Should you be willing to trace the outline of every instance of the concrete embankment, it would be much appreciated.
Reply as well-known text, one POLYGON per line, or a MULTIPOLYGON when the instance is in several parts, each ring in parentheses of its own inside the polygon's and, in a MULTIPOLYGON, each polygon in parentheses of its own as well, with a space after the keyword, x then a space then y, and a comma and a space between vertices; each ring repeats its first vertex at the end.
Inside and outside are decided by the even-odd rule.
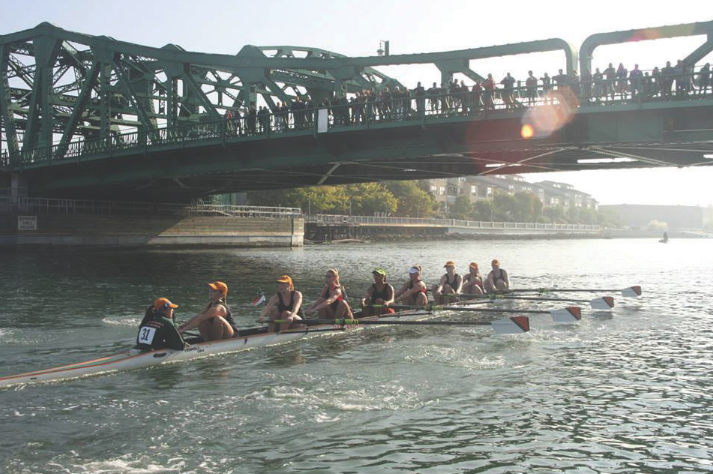
POLYGON ((68 214, 35 212, 31 213, 0 213, 0 249, 47 248, 58 247, 129 247, 152 246, 225 246, 248 247, 290 247, 303 246, 304 222, 301 217, 272 218, 232 216, 194 216, 68 214))

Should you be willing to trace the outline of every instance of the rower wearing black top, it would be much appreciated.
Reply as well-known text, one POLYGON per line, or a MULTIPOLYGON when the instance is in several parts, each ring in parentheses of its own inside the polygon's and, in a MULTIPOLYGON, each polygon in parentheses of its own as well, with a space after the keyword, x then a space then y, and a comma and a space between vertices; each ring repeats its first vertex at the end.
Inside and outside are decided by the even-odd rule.
POLYGON ((234 338, 238 333, 237 326, 233 318, 229 307, 226 301, 228 291, 228 287, 224 282, 217 281, 207 285, 210 289, 209 297, 210 301, 202 312, 198 314, 182 325, 177 329, 182 333, 194 327, 198 327, 201 337, 204 342, 234 338))
POLYGON ((349 319, 353 319, 353 314, 345 295, 344 289, 339 280, 339 272, 335 269, 328 269, 325 275, 325 285, 320 296, 306 311, 307 315, 315 312, 319 313, 320 319, 339 319, 344 318, 349 319))
POLYGON ((479 272, 479 268, 477 262, 471 262, 469 265, 469 273, 463 279, 462 293, 472 295, 481 296, 485 293, 483 278, 479 272))
POLYGON ((302 320, 303 311, 301 307, 302 303, 302 293, 295 290, 293 282, 290 276, 286 275, 282 275, 276 282, 278 283, 278 292, 272 296, 263 310, 258 321, 262 323, 269 317, 268 331, 273 332, 286 330, 297 323, 302 320), (276 320, 286 321, 279 324, 272 322, 276 320))
POLYGON ((506 291, 510 289, 510 282, 508 274, 505 270, 500 268, 500 263, 496 258, 491 262, 492 270, 489 274, 485 283, 486 291, 490 293, 498 291, 506 291))
POLYGON ((413 305, 424 306, 428 305, 428 296, 427 298, 428 289, 426 285, 421 279, 422 269, 420 265, 414 265, 409 270, 409 279, 394 296, 394 301, 401 301, 407 305, 413 305))
POLYGON ((372 308, 372 305, 388 305, 393 303, 394 299, 394 290, 392 286, 386 282, 386 272, 381 268, 377 268, 372 272, 375 283, 370 286, 365 297, 361 303, 363 316, 390 314, 395 312, 393 308, 372 308))
POLYGON ((433 290, 435 304, 441 304, 450 303, 458 301, 457 297, 461 290, 463 280, 461 275, 455 273, 455 263, 452 261, 448 261, 444 266, 446 269, 446 273, 442 276, 438 285, 434 285, 433 290))
POLYGON ((137 337, 137 348, 143 351, 149 351, 161 349, 167 349, 182 350, 189 346, 184 341, 174 324, 174 309, 179 307, 165 298, 159 298, 148 308, 140 326, 137 337))

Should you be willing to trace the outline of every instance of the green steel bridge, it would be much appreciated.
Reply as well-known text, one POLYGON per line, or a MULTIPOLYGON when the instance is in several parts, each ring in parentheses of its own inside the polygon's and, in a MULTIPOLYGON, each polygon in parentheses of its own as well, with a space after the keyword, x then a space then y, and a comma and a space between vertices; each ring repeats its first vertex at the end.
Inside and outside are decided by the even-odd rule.
POLYGON ((347 57, 322 49, 288 46, 244 46, 236 56, 190 52, 172 44, 157 48, 67 31, 45 22, 30 30, 0 36, 0 187, 25 188, 34 196, 141 201, 185 202, 206 195, 329 184, 344 184, 396 179, 420 179, 471 175, 671 166, 704 166, 713 164, 713 94, 710 87, 710 72, 701 63, 713 49, 713 21, 599 34, 589 37, 578 49, 560 38, 447 52, 361 57, 347 57), (681 36, 703 36, 701 47, 681 55, 680 64, 658 76, 604 80, 592 76, 594 52, 598 46, 681 36), (552 51, 560 52, 568 79, 552 87, 517 82, 511 89, 489 89, 485 72, 472 69, 477 59, 552 51), (418 64, 434 66, 440 71, 443 88, 424 91, 409 88, 374 68, 418 64), (484 90, 449 88, 454 77, 486 85, 484 90))

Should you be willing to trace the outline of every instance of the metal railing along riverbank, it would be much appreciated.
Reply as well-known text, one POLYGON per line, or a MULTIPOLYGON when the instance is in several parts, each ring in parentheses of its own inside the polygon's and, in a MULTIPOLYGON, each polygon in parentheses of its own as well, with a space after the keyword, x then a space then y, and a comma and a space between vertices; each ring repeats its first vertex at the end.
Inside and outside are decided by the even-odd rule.
POLYGON ((551 231, 555 232, 560 231, 600 232, 602 228, 598 225, 572 224, 536 223, 508 222, 476 221, 453 219, 433 219, 427 218, 393 217, 352 216, 340 215, 320 215, 306 216, 306 223, 344 225, 411 227, 456 227, 476 229, 521 230, 551 231))
POLYGON ((252 217, 257 218, 293 218, 301 216, 301 210, 297 208, 201 204, 181 204, 138 202, 99 201, 46 198, 0 196, 0 212, 9 213, 21 212, 26 213, 79 214, 141 215, 192 216, 252 217))

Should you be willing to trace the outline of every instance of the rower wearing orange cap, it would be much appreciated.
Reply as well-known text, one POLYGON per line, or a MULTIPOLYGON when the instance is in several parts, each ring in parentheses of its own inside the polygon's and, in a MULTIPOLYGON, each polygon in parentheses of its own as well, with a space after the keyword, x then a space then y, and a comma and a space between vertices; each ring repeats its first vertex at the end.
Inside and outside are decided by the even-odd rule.
POLYGON ((428 305, 428 296, 427 298, 428 288, 421 278, 422 272, 422 267, 419 265, 413 265, 409 270, 409 279, 394 296, 394 301, 401 301, 407 305, 413 305, 424 306, 428 305))
POLYGON ((446 269, 446 273, 441 278, 438 285, 433 286, 434 303, 441 304, 458 301, 457 297, 461 290, 463 280, 462 276, 455 272, 455 263, 452 261, 447 261, 444 266, 446 269))
POLYGON ((318 312, 321 319, 339 319, 344 318, 349 319, 353 319, 353 314, 345 295, 344 289, 339 280, 339 274, 337 269, 328 269, 325 275, 325 285, 319 298, 306 310, 306 314, 318 312))
POLYGON ((268 331, 275 332, 278 330, 278 324, 271 321, 279 320, 287 321, 279 324, 279 331, 290 329, 291 324, 296 323, 302 320, 301 315, 302 296, 301 292, 295 290, 293 282, 289 275, 283 275, 275 281, 278 283, 278 292, 272 296, 263 310, 257 322, 263 323, 267 317, 270 322, 268 325, 268 331))
POLYGON ((218 281, 208 284, 210 301, 202 312, 198 314, 182 325, 178 329, 181 334, 194 327, 198 327, 201 337, 205 342, 217 340, 229 339, 238 335, 238 330, 226 301, 228 291, 228 287, 224 282, 218 281))
POLYGON ((485 288, 488 293, 499 291, 506 291, 510 289, 510 280, 507 271, 501 268, 499 260, 495 259, 491 261, 492 270, 488 275, 487 279, 485 282, 485 288))
POLYGON ((484 284, 482 276, 479 271, 478 263, 472 262, 469 265, 469 272, 463 279, 463 283, 462 290, 463 294, 466 294, 480 296, 484 294, 484 284))
POLYGON ((138 331, 137 340, 137 348, 143 351, 149 351, 161 349, 168 349, 181 350, 189 346, 184 341, 174 324, 174 309, 179 307, 166 298, 158 298, 153 304, 147 308, 146 313, 138 331))
POLYGON ((382 306, 394 303, 394 289, 390 284, 386 282, 386 271, 380 267, 372 271, 374 282, 369 288, 365 297, 361 303, 363 316, 390 314, 395 312, 393 308, 373 308, 373 305, 377 305, 382 306))

